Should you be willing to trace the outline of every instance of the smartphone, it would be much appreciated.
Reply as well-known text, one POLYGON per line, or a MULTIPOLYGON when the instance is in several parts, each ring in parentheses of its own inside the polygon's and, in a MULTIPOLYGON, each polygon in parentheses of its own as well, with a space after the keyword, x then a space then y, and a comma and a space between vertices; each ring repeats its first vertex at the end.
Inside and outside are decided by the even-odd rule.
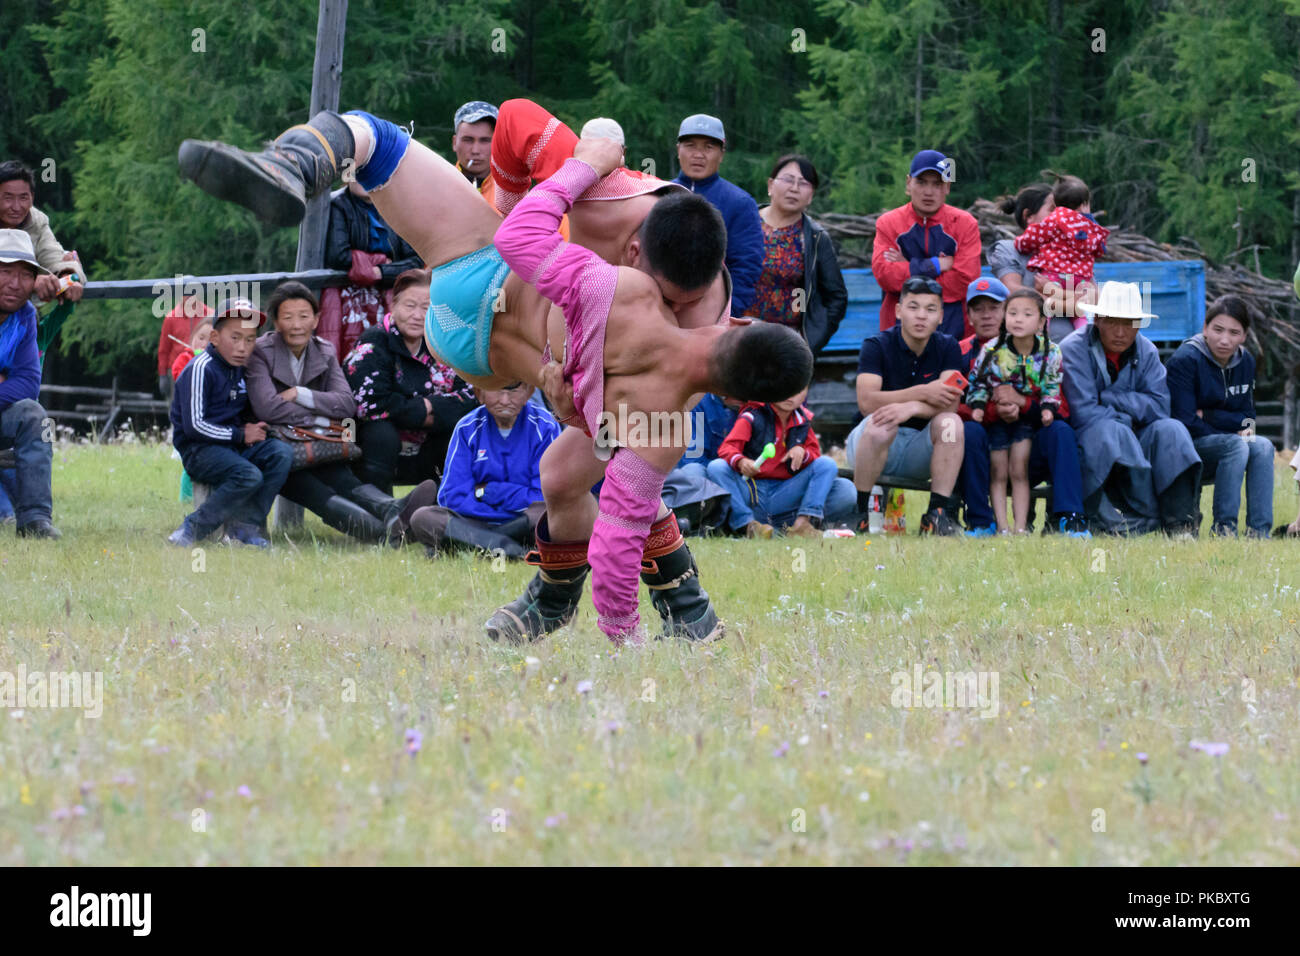
POLYGON ((942 384, 964 390, 969 383, 966 377, 958 370, 951 370, 941 378, 942 384))

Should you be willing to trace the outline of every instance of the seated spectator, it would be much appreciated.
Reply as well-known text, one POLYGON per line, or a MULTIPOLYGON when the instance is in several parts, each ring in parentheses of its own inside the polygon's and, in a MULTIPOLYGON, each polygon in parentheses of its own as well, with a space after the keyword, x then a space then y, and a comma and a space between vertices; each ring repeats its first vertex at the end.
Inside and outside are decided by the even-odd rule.
POLYGON ((763 235, 756 202, 744 189, 719 176, 718 172, 726 150, 725 133, 721 119, 705 114, 695 114, 684 119, 680 125, 677 141, 677 154, 681 172, 673 181, 705 197, 723 216, 727 233, 726 251, 724 265, 732 280, 731 315, 746 315, 754 299, 756 283, 763 269, 764 253, 763 235))
POLYGON ((394 286, 393 311, 381 324, 366 331, 354 351, 346 357, 343 368, 357 403, 358 439, 364 455, 356 470, 359 479, 391 495, 395 482, 414 485, 436 476, 443 466, 450 437, 457 423, 476 405, 468 386, 430 353, 424 338, 424 323, 429 304, 429 277, 426 271, 411 270, 400 276, 394 286))
MULTIPOLYGON (((248 362, 246 373, 249 401, 254 417, 274 425, 312 426, 354 420, 357 405, 331 345, 313 334, 319 317, 317 300, 309 289, 295 280, 279 284, 268 301, 267 310, 275 329, 260 337, 248 362)), ((278 494, 318 515, 330 527, 369 543, 387 540, 401 506, 390 494, 360 481, 346 463, 336 462, 291 471, 278 494)))
POLYGON ((814 414, 804 403, 806 388, 790 398, 776 403, 747 402, 715 459, 706 466, 710 479, 730 492, 731 502, 729 528, 736 533, 743 532, 746 537, 770 538, 775 528, 788 528, 786 534, 819 538, 824 517, 846 515, 852 511, 854 496, 850 482, 839 478, 835 461, 821 455, 818 437, 810 424, 814 414), (764 448, 771 443, 775 454, 764 459, 764 448))
POLYGON ((1086 318, 1079 313, 1075 303, 1095 302, 1094 262, 1104 251, 1110 231, 1097 223, 1090 210, 1090 192, 1083 180, 1073 176, 1063 176, 1053 189, 1054 209, 1045 219, 1030 225, 1013 241, 1017 252, 1032 255, 1025 268, 1041 276, 1043 295, 1049 299, 1049 314, 1070 317, 1075 330, 1086 323, 1086 318))
POLYGON ((962 532, 955 519, 957 500, 954 496, 963 459, 964 429, 956 411, 964 390, 939 380, 949 372, 961 370, 963 364, 957 340, 937 330, 944 316, 943 291, 937 280, 916 275, 902 282, 896 325, 862 342, 856 384, 859 411, 865 416, 846 438, 846 455, 853 464, 859 511, 864 515, 858 530, 865 531, 870 492, 880 475, 886 473, 931 482, 930 506, 920 521, 920 534, 956 535, 962 532))
POLYGON ((286 443, 268 436, 266 422, 243 422, 248 399, 243 369, 254 349, 257 332, 266 318, 246 298, 223 301, 214 314, 212 339, 206 350, 186 366, 176 384, 170 415, 174 443, 186 471, 195 482, 211 486, 207 499, 167 538, 174 546, 191 547, 224 525, 229 538, 250 546, 270 548, 264 525, 271 506, 291 468, 293 454, 286 443))
POLYGON ((170 400, 179 369, 175 367, 182 356, 192 356, 195 335, 201 324, 205 323, 210 327, 212 310, 200 299, 194 296, 184 296, 163 318, 158 347, 158 361, 159 393, 163 398, 170 400))
MULTIPOLYGON (((1061 533, 1071 537, 1091 538, 1083 512, 1082 483, 1077 444, 1073 428, 1068 423, 1068 404, 1062 393, 1059 414, 1049 425, 1034 430, 1028 466, 1030 489, 1045 479, 1052 482, 1050 517, 1044 524, 1043 533, 1061 533)), ((990 450, 988 432, 984 424, 973 420, 970 407, 964 403, 957 409, 965 424, 965 443, 961 474, 968 536, 981 537, 995 534, 997 530, 989 502, 990 470, 990 450)), ((999 335, 1007 296, 1033 291, 1031 286, 1019 285, 1012 293, 997 279, 982 277, 971 283, 968 290, 968 314, 974 333, 960 343, 964 371, 968 378, 974 375, 975 359, 984 345, 999 335)), ((1037 404, 1004 385, 994 388, 983 420, 987 423, 994 414, 1000 422, 1014 423, 1024 415, 1032 421, 1037 404)))
POLYGON ((1202 461, 1206 477, 1214 477, 1212 533, 1236 537, 1243 479, 1246 483, 1247 533, 1253 537, 1267 537, 1271 533, 1273 516, 1274 449, 1270 441, 1255 434, 1255 359, 1243 346, 1251 322, 1247 304, 1231 294, 1215 300, 1208 309, 1203 331, 1182 344, 1166 364, 1171 416, 1185 426, 1202 461))
POLYGON ((931 278, 939 284, 943 301, 943 316, 938 330, 957 340, 967 334, 964 305, 967 286, 980 274, 981 243, 977 221, 969 213, 946 204, 954 172, 951 160, 935 150, 922 150, 914 156, 905 183, 910 202, 877 217, 871 264, 872 274, 884 292, 880 314, 880 330, 887 331, 895 325, 902 286, 911 277, 931 278))
POLYGON ((495 183, 491 169, 491 145, 498 115, 497 107, 483 101, 472 101, 464 104, 456 110, 453 119, 453 133, 452 148, 456 158, 456 167, 478 191, 489 205, 495 209, 495 183))
POLYGON ((0 448, 12 448, 16 462, 10 494, 16 529, 19 537, 54 539, 62 537, 52 523, 52 442, 45 433, 47 415, 39 400, 41 368, 37 339, 37 312, 30 300, 39 277, 49 277, 49 271, 39 263, 30 237, 23 230, 0 228, 0 448))
POLYGON ((665 480, 662 495, 664 502, 675 513, 681 534, 703 533, 706 528, 717 527, 727 516, 730 493, 707 477, 707 464, 718 457, 719 448, 730 432, 743 404, 739 401, 707 393, 690 412, 692 434, 687 450, 665 480))
POLYGON ((0 162, 0 230, 18 229, 28 233, 38 263, 45 271, 37 277, 33 295, 46 302, 58 299, 76 303, 82 296, 87 275, 75 251, 66 251, 53 234, 47 215, 34 207, 35 180, 31 171, 17 161, 0 162), (58 292, 60 277, 75 276, 75 281, 62 293, 58 292))
POLYGON ((767 184, 771 204, 760 207, 765 253, 763 270, 755 286, 755 298, 747 315, 792 326, 804 336, 815 355, 823 349, 837 330, 847 310, 848 298, 833 243, 826 231, 805 213, 819 184, 818 172, 806 157, 791 154, 777 160, 767 184))
MULTIPOLYGON (((191 342, 191 348, 178 353, 171 366, 170 377, 173 383, 177 380, 185 367, 200 353, 205 350, 210 341, 212 329, 211 319, 204 319, 195 327, 191 342)), ((192 478, 183 469, 180 489, 180 503, 190 503, 193 498, 192 478)), ((169 388, 165 393, 170 397, 173 389, 169 388)), ((178 453, 172 452, 179 457, 178 453)))
POLYGON ((1138 284, 1109 282, 1102 284, 1097 303, 1079 303, 1080 310, 1095 317, 1093 322, 1071 334, 1061 343, 1065 389, 1081 453, 1085 510, 1094 529, 1117 533, 1140 533, 1162 529, 1173 537, 1194 537, 1198 531, 1201 462, 1185 425, 1170 416, 1170 398, 1165 371, 1154 344, 1138 332, 1153 316, 1143 310, 1138 284))
POLYGON ((1039 427, 1048 427, 1061 416, 1061 358, 1059 348, 1045 336, 1042 297, 1032 290, 1021 289, 1007 297, 999 336, 984 344, 973 363, 967 397, 973 422, 984 422, 989 441, 992 479, 991 495, 998 532, 1006 534, 1006 496, 1008 479, 1011 484, 1015 534, 1027 534, 1031 500, 1028 465, 1032 438, 1039 427), (1016 405, 1027 400, 1039 406, 1038 421, 1028 416, 1018 416, 1010 422, 998 415, 993 393, 1001 385, 1011 386, 1016 405))
POLYGON ((423 263, 412 247, 387 225, 359 183, 355 180, 331 196, 324 266, 349 273, 350 284, 339 288, 328 288, 323 291, 319 336, 333 345, 337 356, 347 356, 364 332, 379 322, 391 303, 383 294, 404 271, 423 269, 423 263))
POLYGON ((545 509, 541 487, 540 462, 542 454, 562 430, 550 413, 529 401, 533 387, 522 383, 511 388, 495 390, 475 389, 475 395, 482 404, 460 420, 453 433, 441 485, 437 488, 435 506, 428 484, 412 494, 404 506, 399 521, 407 536, 425 544, 431 558, 446 545, 459 544, 521 558, 545 509))

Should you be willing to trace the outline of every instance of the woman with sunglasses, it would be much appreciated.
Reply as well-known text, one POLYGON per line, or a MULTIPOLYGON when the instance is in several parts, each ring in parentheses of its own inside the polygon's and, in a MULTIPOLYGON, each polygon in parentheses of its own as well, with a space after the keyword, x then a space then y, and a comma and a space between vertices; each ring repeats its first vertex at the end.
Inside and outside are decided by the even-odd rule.
POLYGON ((755 288, 755 300, 746 314, 755 318, 787 325, 803 334, 814 354, 824 348, 842 321, 847 308, 847 294, 830 235, 806 213, 820 182, 814 165, 802 155, 787 154, 776 161, 767 184, 770 203, 760 208, 765 248, 764 268, 755 288))

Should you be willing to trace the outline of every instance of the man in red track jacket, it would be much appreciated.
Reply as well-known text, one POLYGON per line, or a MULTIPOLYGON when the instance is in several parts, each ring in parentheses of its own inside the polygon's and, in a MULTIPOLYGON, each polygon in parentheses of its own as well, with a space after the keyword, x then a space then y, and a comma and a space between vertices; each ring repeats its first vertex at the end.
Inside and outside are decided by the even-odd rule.
POLYGON ((956 171, 952 161, 936 150, 922 150, 913 158, 905 187, 911 202, 878 216, 871 265, 873 275, 884 292, 880 315, 880 330, 884 331, 895 325, 898 294, 904 282, 913 275, 937 279, 942 289, 944 315, 938 330, 960 340, 970 333, 965 314, 965 299, 968 285, 980 275, 981 246, 978 223, 969 213, 945 204, 956 171))

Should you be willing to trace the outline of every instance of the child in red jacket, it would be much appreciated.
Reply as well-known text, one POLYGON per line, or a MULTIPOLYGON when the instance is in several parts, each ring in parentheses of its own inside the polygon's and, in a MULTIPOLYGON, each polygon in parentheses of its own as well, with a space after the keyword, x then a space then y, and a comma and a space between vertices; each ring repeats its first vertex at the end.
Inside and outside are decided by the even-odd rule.
POLYGON ((1029 225, 1013 242, 1018 253, 1033 255, 1025 266, 1044 277, 1043 294, 1054 305, 1048 314, 1067 315, 1077 329, 1086 323, 1086 317, 1076 313, 1074 302, 1089 302, 1095 299, 1094 267, 1096 258, 1103 254, 1110 231, 1096 222, 1090 212, 1090 190, 1079 177, 1065 176, 1052 188, 1056 209, 1040 222, 1029 225))
POLYGON ((786 400, 775 403, 750 402, 744 405, 732 430, 720 446, 718 458, 707 464, 708 477, 730 493, 731 505, 729 524, 732 531, 750 537, 771 538, 775 527, 789 526, 787 534, 811 537, 821 536, 820 524, 827 511, 840 511, 844 489, 835 487, 838 481, 846 485, 849 508, 855 496, 850 482, 836 478, 839 470, 833 460, 821 455, 818 438, 811 426, 813 413, 804 403, 806 389, 786 400), (763 452, 769 443, 775 451, 769 457, 763 452))

